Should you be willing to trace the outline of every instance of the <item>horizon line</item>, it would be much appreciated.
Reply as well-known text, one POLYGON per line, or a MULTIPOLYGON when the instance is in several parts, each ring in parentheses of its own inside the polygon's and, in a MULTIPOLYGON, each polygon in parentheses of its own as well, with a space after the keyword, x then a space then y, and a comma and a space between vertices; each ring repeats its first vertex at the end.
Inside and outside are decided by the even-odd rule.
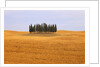
MULTIPOLYGON (((72 31, 70 30, 56 30, 59 31, 72 31)), ((17 32, 28 32, 30 31, 15 31, 17 32)), ((14 31, 16 30, 3 30, 6 31, 14 31)), ((74 31, 77 32, 83 32, 81 31, 74 31)), ((83 31, 85 31, 84 29, 83 31)))

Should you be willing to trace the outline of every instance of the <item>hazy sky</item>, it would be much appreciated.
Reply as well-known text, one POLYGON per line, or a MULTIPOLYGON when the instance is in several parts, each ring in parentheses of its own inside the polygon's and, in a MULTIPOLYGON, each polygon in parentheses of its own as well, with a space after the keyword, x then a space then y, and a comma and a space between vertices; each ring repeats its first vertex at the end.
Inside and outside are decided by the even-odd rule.
POLYGON ((30 23, 31 24, 39 24, 43 23, 52 24, 57 24, 57 29, 60 30, 66 30, 77 31, 81 31, 85 30, 85 11, 83 10, 5 10, 4 15, 4 25, 5 25, 4 29, 7 30, 22 31, 28 31, 30 23))

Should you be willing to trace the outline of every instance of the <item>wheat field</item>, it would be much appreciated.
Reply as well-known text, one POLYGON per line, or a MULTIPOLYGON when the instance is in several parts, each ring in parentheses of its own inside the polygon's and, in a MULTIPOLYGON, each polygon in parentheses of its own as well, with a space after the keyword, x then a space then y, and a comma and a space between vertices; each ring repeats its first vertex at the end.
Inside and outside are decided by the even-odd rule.
POLYGON ((85 31, 68 31, 60 30, 55 33, 33 33, 31 34, 28 32, 9 31, 5 30, 4 33, 4 64, 85 64, 85 31))

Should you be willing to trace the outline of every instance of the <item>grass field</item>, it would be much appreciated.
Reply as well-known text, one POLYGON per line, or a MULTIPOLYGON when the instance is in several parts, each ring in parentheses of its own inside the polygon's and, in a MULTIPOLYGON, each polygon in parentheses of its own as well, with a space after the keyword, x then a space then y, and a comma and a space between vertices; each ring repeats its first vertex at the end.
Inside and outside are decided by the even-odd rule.
POLYGON ((66 31, 62 30, 58 31, 55 33, 34 33, 30 34, 29 32, 24 32, 10 31, 6 31, 8 30, 4 31, 4 64, 85 64, 85 31, 66 31))

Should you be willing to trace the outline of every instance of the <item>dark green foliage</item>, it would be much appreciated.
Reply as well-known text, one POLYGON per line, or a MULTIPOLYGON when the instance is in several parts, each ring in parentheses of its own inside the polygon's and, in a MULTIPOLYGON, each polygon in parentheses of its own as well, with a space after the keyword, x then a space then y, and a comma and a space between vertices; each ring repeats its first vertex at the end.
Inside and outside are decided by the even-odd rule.
POLYGON ((29 31, 30 33, 33 32, 32 24, 30 25, 29 26, 29 31))
POLYGON ((55 32, 55 28, 53 24, 52 27, 52 32, 55 32))
POLYGON ((32 32, 56 32, 57 31, 57 27, 56 24, 54 25, 55 24, 51 25, 50 24, 48 25, 45 23, 40 24, 42 25, 38 24, 37 24, 33 26, 31 25, 33 24, 29 25, 29 30, 30 34, 32 32))
POLYGON ((55 30, 53 31, 57 32, 57 27, 55 23, 55 29, 54 27, 55 30))

